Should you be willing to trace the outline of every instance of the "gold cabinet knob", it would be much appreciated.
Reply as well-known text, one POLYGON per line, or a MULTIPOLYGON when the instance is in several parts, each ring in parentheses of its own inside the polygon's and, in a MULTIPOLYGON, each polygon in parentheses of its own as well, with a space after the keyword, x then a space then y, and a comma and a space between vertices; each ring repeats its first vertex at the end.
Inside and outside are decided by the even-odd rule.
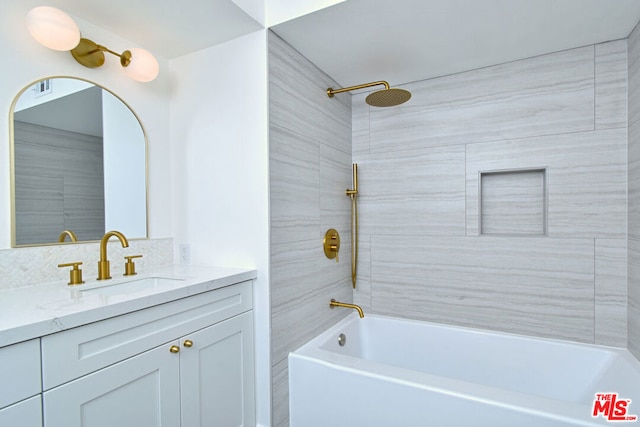
POLYGON ((190 340, 185 340, 183 344, 183 346, 187 348, 191 348, 193 346, 193 342, 190 340))
POLYGON ((179 346, 174 345, 170 347, 169 351, 172 353, 179 353, 180 349, 179 346))

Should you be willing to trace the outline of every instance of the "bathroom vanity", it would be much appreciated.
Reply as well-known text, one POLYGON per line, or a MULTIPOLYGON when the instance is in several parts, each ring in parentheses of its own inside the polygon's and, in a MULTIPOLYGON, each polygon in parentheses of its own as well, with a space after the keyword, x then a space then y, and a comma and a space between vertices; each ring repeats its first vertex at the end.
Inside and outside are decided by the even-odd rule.
POLYGON ((257 276, 254 270, 219 268, 169 267, 132 279, 70 287, 59 283, 0 292, 0 379, 0 425, 23 427, 104 427, 118 425, 152 426, 255 425, 253 320, 252 281, 257 276))

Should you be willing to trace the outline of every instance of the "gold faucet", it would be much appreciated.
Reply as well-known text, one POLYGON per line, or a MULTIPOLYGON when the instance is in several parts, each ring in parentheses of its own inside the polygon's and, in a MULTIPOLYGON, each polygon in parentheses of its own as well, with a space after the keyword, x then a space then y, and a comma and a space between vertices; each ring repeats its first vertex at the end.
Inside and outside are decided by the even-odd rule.
POLYGON ((59 235, 58 242, 60 243, 64 242, 67 235, 68 236, 69 236, 71 242, 77 242, 77 237, 75 233, 73 231, 69 230, 65 230, 59 235))
POLYGON ((330 306, 331 308, 338 307, 342 307, 355 309, 358 313, 360 317, 360 318, 364 318, 364 313, 360 306, 353 304, 339 302, 334 299, 331 299, 330 306))
POLYGON ((128 239, 120 232, 116 231, 108 231, 102 238, 100 242, 100 260, 98 263, 98 275, 97 280, 102 280, 111 279, 110 272, 110 264, 107 258, 107 243, 110 237, 115 236, 119 239, 121 243, 123 248, 129 247, 128 239))

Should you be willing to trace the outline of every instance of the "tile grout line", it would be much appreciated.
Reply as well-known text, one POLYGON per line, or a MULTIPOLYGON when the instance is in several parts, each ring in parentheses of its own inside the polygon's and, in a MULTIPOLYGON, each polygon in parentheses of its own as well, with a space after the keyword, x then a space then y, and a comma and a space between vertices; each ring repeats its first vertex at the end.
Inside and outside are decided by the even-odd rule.
POLYGON ((597 259, 596 254, 597 247, 596 242, 597 238, 594 238, 593 253, 593 296, 594 300, 593 311, 593 343, 596 344, 596 299, 597 295, 596 288, 596 280, 597 282, 596 275, 597 271, 596 260, 597 259))
MULTIPOLYGON (((468 144, 464 144, 464 189, 465 187, 464 196, 464 231, 465 229, 464 236, 468 238, 468 229, 467 220, 469 213, 468 214, 467 193, 468 190, 467 185, 467 154, 468 144)), ((478 196, 479 216, 480 214, 480 193, 478 196)), ((480 234, 480 227, 478 227, 478 234, 480 234)))
POLYGON ((596 49, 597 51, 596 45, 593 46, 594 51, 593 70, 594 68, 593 85, 593 98, 594 102, 593 115, 593 129, 595 132, 597 127, 596 124, 597 116, 596 112, 597 108, 597 90, 596 86, 597 80, 597 54, 596 49))

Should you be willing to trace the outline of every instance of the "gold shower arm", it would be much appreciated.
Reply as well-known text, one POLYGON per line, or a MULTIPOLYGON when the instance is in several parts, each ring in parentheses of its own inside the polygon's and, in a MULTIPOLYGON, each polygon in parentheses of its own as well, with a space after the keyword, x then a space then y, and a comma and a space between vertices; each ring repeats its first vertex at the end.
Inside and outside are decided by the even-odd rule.
POLYGON ((334 94, 340 93, 348 91, 357 90, 369 87, 380 85, 384 85, 386 90, 390 88, 389 84, 385 81, 378 81, 374 82, 358 85, 339 89, 327 88, 327 94, 330 98, 334 96, 334 94))

